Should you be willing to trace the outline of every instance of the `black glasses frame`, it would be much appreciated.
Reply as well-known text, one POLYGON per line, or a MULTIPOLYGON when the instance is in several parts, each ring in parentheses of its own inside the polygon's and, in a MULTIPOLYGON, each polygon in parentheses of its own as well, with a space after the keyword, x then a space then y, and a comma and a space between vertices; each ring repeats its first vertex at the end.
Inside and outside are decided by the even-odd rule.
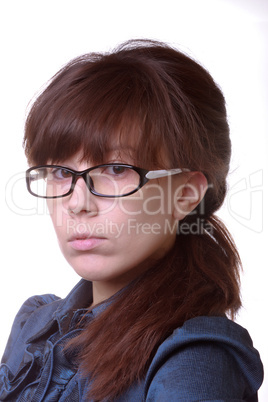
POLYGON ((147 183, 151 179, 146 177, 149 171, 141 168, 136 167, 132 165, 119 163, 111 163, 109 164, 103 164, 92 167, 82 171, 78 171, 59 165, 42 165, 34 166, 30 168, 26 171, 26 183, 29 193, 36 197, 49 199, 60 198, 65 197, 71 194, 74 190, 77 180, 81 177, 83 178, 90 192, 95 195, 100 197, 111 198, 115 198, 124 197, 132 194, 136 192, 147 183), (99 193, 95 190, 93 186, 93 182, 89 174, 92 170, 103 167, 110 167, 115 166, 128 168, 133 170, 137 172, 140 177, 140 181, 138 186, 133 190, 125 194, 121 195, 104 195, 99 193), (54 196, 42 196, 34 193, 31 189, 31 182, 33 179, 30 174, 33 170, 39 169, 40 168, 58 168, 63 169, 68 172, 72 175, 72 180, 70 190, 66 193, 62 195, 54 196))

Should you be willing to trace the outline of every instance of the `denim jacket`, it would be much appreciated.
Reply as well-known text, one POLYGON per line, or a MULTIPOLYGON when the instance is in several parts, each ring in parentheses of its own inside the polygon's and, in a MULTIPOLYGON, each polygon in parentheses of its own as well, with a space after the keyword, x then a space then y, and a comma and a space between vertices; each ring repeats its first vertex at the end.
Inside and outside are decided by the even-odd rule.
MULTIPOLYGON (((248 331, 225 317, 198 317, 188 320, 160 345, 142 382, 133 384, 123 395, 116 399, 117 402, 128 401, 132 402, 199 401, 244 401, 253 402, 258 400, 257 393, 263 378, 263 368, 258 352, 254 349, 248 331)), ((63 351, 64 342, 75 336, 82 330, 77 324, 81 316, 92 301, 92 287, 90 282, 81 280, 64 300, 52 295, 34 296, 25 302, 16 316, 0 367, 0 401, 32 402, 51 401, 87 401, 87 391, 91 381, 82 377, 79 370, 63 351)), ((105 308, 105 303, 94 308, 87 316, 88 323, 105 308)))

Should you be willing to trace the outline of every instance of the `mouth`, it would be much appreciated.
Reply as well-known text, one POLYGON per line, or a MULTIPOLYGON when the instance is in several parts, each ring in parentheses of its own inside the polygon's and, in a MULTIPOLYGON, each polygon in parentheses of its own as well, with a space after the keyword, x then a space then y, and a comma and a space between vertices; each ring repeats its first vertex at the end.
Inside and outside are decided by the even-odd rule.
POLYGON ((106 238, 87 234, 80 235, 82 234, 76 234, 78 235, 73 235, 68 241, 69 244, 74 250, 79 251, 88 251, 103 244, 107 239, 106 238))

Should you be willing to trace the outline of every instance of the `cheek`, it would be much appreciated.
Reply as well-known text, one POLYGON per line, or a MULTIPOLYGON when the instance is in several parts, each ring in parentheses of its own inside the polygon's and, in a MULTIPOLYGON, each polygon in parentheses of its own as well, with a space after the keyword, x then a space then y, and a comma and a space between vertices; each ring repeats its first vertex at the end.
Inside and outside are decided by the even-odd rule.
POLYGON ((47 205, 48 209, 54 228, 59 239, 60 240, 63 235, 64 232, 65 234, 67 230, 68 220, 68 214, 67 209, 63 202, 62 201, 63 199, 54 200, 52 199, 48 199, 47 201, 47 205))
POLYGON ((119 199, 119 206, 121 211, 130 216, 133 215, 142 215, 143 217, 148 216, 172 214, 172 196, 171 189, 163 187, 157 184, 149 184, 143 188, 136 193, 131 196, 125 198, 119 199))

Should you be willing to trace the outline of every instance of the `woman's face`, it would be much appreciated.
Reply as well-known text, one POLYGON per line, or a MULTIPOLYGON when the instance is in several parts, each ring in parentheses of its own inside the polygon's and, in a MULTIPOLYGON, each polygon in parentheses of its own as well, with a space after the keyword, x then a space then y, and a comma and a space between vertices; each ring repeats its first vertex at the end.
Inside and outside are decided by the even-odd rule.
MULTIPOLYGON (((103 198, 91 194, 82 178, 78 179, 72 194, 66 197, 47 200, 49 210, 62 252, 69 263, 80 276, 93 282, 98 287, 107 286, 112 294, 123 287, 147 269, 157 260, 166 254, 173 245, 175 241, 177 221, 173 213, 173 197, 175 193, 177 198, 180 194, 180 188, 183 184, 183 175, 177 175, 172 178, 168 177, 150 181, 141 189, 132 195, 121 198, 103 198)), ((92 166, 84 162, 80 163, 79 155, 61 163, 61 165, 80 171, 84 170, 92 166)), ((121 153, 120 160, 112 153, 105 163, 117 162, 130 163, 129 157, 123 158, 121 153)))

